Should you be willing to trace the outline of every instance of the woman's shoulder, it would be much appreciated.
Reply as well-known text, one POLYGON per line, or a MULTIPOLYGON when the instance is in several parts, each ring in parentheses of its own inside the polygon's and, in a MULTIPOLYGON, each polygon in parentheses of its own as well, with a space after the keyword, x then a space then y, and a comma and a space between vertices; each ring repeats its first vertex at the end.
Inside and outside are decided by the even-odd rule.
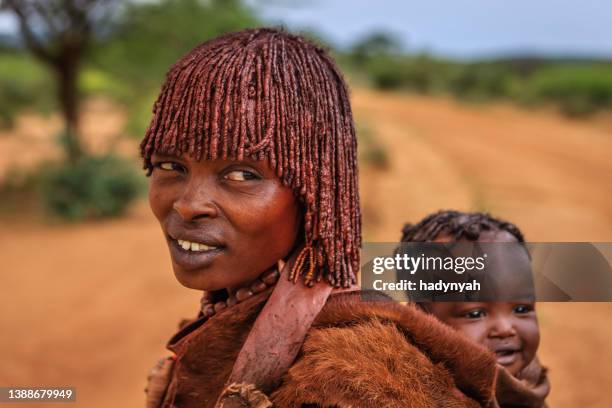
POLYGON ((488 352, 462 338, 450 329, 412 305, 403 305, 365 292, 349 292, 332 295, 312 325, 305 340, 300 355, 283 380, 281 387, 273 393, 272 398, 276 406, 283 407, 313 404, 324 406, 404 406, 409 401, 418 406, 487 406, 492 402, 495 377, 495 361, 488 352))

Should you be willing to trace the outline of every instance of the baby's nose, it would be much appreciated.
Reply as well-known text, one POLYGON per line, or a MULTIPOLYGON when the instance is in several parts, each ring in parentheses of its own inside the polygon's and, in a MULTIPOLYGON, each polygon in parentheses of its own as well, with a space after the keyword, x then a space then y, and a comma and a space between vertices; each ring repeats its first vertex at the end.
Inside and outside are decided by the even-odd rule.
POLYGON ((490 337, 510 337, 516 335, 516 331, 513 324, 512 319, 500 316, 492 319, 490 328, 489 333, 490 337))

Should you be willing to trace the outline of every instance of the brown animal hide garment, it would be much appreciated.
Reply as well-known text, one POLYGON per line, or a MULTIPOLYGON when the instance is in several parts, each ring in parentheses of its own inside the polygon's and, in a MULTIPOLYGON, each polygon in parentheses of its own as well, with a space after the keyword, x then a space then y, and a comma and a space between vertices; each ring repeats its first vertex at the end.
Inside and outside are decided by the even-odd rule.
MULTIPOLYGON (((432 317, 412 306, 385 301, 362 301, 358 291, 331 295, 309 330, 298 357, 284 377, 279 387, 270 394, 270 399, 277 408, 309 406, 314 407, 495 407, 494 391, 496 376, 495 358, 483 348, 470 342, 432 317)), ((168 348, 177 355, 162 407, 199 408, 213 407, 224 386, 243 343, 270 293, 270 289, 213 316, 207 321, 201 318, 186 326, 169 341, 168 348)), ((283 333, 270 333, 270 336, 283 336, 283 333)))

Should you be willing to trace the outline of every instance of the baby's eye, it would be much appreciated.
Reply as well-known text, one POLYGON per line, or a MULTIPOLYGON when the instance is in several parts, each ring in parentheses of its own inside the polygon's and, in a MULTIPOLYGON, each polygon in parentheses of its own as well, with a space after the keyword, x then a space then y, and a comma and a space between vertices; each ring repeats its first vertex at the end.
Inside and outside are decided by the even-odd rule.
POLYGON ((245 181, 257 179, 259 178, 255 173, 245 170, 234 170, 225 174, 224 177, 225 179, 235 181, 245 181))
POLYGON ((527 305, 518 305, 514 307, 514 312, 518 314, 524 314, 529 312, 533 310, 533 309, 531 306, 527 305))
POLYGON ((475 310, 471 310, 466 313, 465 312, 465 317, 469 318, 470 319, 476 319, 481 318, 485 316, 485 314, 484 310, 480 309, 473 309, 475 310))

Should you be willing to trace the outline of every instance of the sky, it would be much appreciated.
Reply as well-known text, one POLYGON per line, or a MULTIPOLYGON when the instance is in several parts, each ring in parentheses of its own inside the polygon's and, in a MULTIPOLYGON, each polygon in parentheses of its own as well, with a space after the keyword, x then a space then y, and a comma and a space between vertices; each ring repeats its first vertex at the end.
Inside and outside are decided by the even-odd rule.
MULTIPOLYGON (((394 34, 408 51, 426 51, 439 55, 458 58, 473 58, 514 54, 536 54, 550 56, 590 56, 612 58, 612 0, 372 0, 245 0, 259 11, 260 16, 272 24, 282 24, 291 29, 312 29, 336 46, 347 47, 369 33, 376 31, 384 31, 394 34)), ((0 33, 10 31, 16 27, 14 20, 4 12, 0 17, 0 33)))
POLYGON ((274 23, 281 23, 292 29, 312 28, 338 46, 348 46, 371 31, 383 31, 395 34, 407 50, 428 51, 436 54, 460 58, 472 58, 486 56, 525 53, 559 56, 589 56, 612 57, 612 0, 398 0, 252 0, 264 18, 274 23))

